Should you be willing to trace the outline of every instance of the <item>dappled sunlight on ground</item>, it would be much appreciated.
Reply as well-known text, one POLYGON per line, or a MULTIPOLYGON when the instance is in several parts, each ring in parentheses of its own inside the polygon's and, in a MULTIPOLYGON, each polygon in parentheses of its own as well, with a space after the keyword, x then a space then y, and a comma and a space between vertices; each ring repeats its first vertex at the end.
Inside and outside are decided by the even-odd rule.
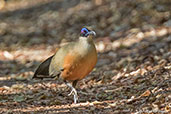
POLYGON ((171 109, 170 105, 171 77, 171 34, 169 6, 167 4, 169 0, 160 0, 156 2, 145 0, 125 1, 115 0, 117 1, 99 0, 88 1, 70 0, 40 0, 32 2, 25 0, 19 1, 11 0, 7 0, 7 6, 0 11, 0 113, 87 113, 149 113, 153 112, 160 113, 168 113, 171 109), (35 70, 40 63, 47 58, 55 53, 62 45, 78 39, 80 28, 85 25, 92 25, 98 36, 94 39, 98 53, 98 63, 91 73, 84 79, 78 83, 77 87, 79 98, 79 104, 73 104, 73 96, 68 96, 70 89, 60 80, 33 80, 32 77, 35 70))

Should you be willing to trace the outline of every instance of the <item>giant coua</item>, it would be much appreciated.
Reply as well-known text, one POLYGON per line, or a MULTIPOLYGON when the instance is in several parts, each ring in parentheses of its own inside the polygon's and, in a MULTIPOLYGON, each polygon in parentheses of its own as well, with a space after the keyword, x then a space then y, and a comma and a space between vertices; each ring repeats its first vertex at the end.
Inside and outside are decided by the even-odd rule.
POLYGON ((40 64, 38 68, 37 68, 33 77, 34 78, 47 78, 45 77, 51 78, 49 77, 54 78, 54 76, 57 80, 59 78, 63 79, 67 86, 68 86, 72 89, 70 95, 73 93, 74 93, 74 103, 76 103, 78 99, 77 92, 75 88, 76 85, 78 81, 82 79, 92 71, 96 64, 97 60, 97 54, 95 46, 93 41, 93 37, 97 34, 95 32, 87 28, 82 28, 81 31, 80 36, 78 41, 69 43, 70 44, 65 45, 58 50, 54 55, 50 57, 40 64), (70 83, 71 81, 72 83, 72 84, 70 83))

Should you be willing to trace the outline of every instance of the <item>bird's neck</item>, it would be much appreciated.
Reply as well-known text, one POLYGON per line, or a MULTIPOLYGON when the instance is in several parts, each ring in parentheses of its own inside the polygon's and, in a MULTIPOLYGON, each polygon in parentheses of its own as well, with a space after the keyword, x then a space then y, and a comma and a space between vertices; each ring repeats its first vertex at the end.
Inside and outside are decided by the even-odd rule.
POLYGON ((85 48, 90 46, 90 45, 94 44, 93 41, 93 39, 91 38, 80 37, 79 39, 79 43, 81 47, 85 48))
POLYGON ((80 37, 77 44, 75 48, 76 48, 76 49, 80 54, 81 55, 83 56, 86 55, 95 49, 95 45, 94 44, 93 39, 88 37, 89 38, 81 37, 80 37))
POLYGON ((82 42, 90 43, 93 42, 93 38, 91 37, 86 38, 88 37, 79 37, 79 41, 82 42))

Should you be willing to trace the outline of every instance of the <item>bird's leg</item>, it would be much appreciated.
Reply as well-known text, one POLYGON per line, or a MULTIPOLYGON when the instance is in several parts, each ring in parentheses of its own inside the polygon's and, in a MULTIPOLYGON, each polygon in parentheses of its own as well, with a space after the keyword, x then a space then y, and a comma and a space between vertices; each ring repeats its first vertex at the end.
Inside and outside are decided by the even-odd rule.
MULTIPOLYGON (((78 81, 79 80, 75 80, 74 82, 73 80, 72 87, 75 88, 78 81)), ((72 89, 70 93, 67 95, 69 96, 74 92, 73 89, 72 89)), ((70 86, 69 85, 69 87, 70 87, 70 86)))
POLYGON ((68 95, 70 96, 73 92, 74 94, 74 103, 77 103, 78 97, 77 92, 75 88, 77 81, 74 81, 72 85, 70 83, 66 83, 66 85, 72 89, 70 93, 68 95))
POLYGON ((70 93, 67 95, 70 96, 73 92, 73 88, 70 93))
POLYGON ((74 93, 74 103, 77 103, 78 97, 76 89, 69 83, 67 83, 67 86, 71 88, 72 89, 69 95, 72 95, 70 94, 74 93))

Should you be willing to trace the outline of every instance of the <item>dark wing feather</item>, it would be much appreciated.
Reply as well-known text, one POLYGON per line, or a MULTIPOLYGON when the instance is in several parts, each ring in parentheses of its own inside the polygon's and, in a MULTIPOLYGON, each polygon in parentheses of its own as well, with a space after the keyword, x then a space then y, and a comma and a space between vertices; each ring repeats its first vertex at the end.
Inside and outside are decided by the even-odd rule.
POLYGON ((41 78, 39 79, 48 78, 53 78, 49 76, 49 66, 54 55, 48 58, 39 65, 34 74, 32 78, 41 78))

